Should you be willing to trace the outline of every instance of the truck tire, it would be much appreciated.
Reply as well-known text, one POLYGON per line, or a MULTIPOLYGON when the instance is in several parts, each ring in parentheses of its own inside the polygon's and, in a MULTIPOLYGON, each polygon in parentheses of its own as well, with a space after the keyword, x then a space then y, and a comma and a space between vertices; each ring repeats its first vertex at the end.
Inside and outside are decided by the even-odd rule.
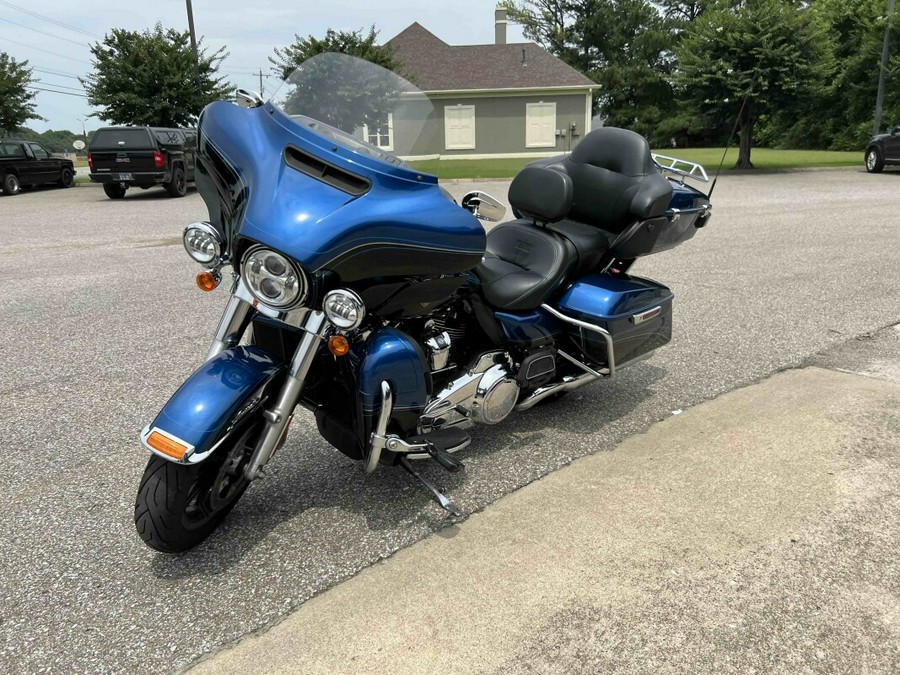
POLYGON ((127 189, 118 183, 105 183, 103 186, 104 191, 110 199, 120 199, 124 198, 127 189))
POLYGON ((9 173, 3 176, 1 185, 3 193, 10 196, 17 194, 22 190, 17 175, 13 173, 9 173))
POLYGON ((57 183, 60 187, 66 188, 73 187, 75 183, 74 178, 74 174, 72 170, 66 167, 61 170, 60 177, 57 183))
POLYGON ((170 182, 164 184, 165 189, 171 197, 179 198, 185 196, 187 191, 187 182, 185 172, 181 165, 176 165, 173 169, 172 178, 170 182))

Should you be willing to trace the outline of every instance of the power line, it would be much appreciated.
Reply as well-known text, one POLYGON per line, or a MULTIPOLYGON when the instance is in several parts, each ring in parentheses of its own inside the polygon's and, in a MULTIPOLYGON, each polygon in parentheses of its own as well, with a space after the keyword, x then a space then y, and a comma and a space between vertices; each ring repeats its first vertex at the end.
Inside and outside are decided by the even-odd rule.
POLYGON ((37 67, 33 67, 30 69, 37 72, 60 77, 64 77, 72 79, 80 80, 82 76, 77 76, 73 74, 67 73, 60 71, 39 68, 37 67))
POLYGON ((74 91, 83 92, 85 91, 83 87, 78 88, 65 85, 61 85, 54 83, 48 83, 42 80, 38 79, 39 80, 33 80, 33 82, 39 83, 61 89, 73 90, 74 91))
POLYGON ((23 28, 51 37, 57 40, 62 40, 74 44, 88 48, 91 47, 87 44, 52 34, 11 20, 0 17, 0 20, 14 25, 23 28))
POLYGON ((35 91, 47 92, 66 95, 74 96, 83 98, 87 99, 87 95, 83 94, 55 90, 31 86, 29 85, 26 87, 35 91))
POLYGON ((65 59, 72 61, 76 61, 88 65, 93 65, 89 62, 64 55, 37 47, 8 38, 4 38, 6 41, 43 52, 65 59))
POLYGON ((5 6, 22 12, 67 29, 73 31, 98 39, 102 39, 102 37, 90 32, 59 21, 18 6, 4 0, 0 0, 0 4, 5 6))

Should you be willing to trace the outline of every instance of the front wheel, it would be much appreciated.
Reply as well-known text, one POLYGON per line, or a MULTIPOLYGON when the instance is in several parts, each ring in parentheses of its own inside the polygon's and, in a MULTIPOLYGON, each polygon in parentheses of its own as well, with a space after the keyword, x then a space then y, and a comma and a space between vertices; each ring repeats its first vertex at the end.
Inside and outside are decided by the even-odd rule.
POLYGON ((74 174, 72 170, 68 168, 63 168, 61 171, 60 177, 58 181, 58 186, 65 188, 69 188, 73 186, 75 182, 74 179, 74 174))
POLYGON ((154 455, 149 461, 140 484, 135 507, 134 518, 138 534, 148 546, 164 553, 183 552, 197 545, 212 533, 235 505, 250 484, 243 472, 264 426, 261 416, 225 440, 213 455, 202 462, 194 465, 177 464, 154 455))
POLYGON ((866 169, 869 173, 880 173, 884 167, 884 163, 880 151, 876 148, 871 148, 867 151, 865 159, 866 169))
POLYGON ((2 180, 2 190, 5 195, 14 195, 20 192, 21 188, 18 178, 15 174, 10 173, 4 176, 2 180))

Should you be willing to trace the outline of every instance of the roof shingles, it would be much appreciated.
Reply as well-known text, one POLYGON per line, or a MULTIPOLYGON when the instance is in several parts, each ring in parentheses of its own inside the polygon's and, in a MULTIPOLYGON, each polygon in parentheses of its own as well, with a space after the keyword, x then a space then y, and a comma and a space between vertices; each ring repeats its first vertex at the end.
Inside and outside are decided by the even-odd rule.
POLYGON ((394 48, 395 58, 403 64, 399 72, 424 91, 455 91, 493 89, 510 89, 596 86, 594 82, 534 43, 526 43, 452 46, 442 41, 418 23, 414 23, 387 43, 394 48))

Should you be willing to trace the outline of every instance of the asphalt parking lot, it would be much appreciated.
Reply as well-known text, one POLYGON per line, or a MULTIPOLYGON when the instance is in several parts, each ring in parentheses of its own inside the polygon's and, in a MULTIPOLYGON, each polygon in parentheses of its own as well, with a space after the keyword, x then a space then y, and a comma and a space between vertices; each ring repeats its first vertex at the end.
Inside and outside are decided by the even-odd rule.
MULTIPOLYGON (((0 200, 0 341, 0 434, 4 449, 0 486, 0 672, 156 672, 177 669, 246 634, 272 624, 313 596, 449 524, 441 510, 401 471, 379 471, 369 477, 322 441, 308 424, 296 424, 266 479, 253 486, 221 529, 196 551, 177 557, 162 556, 145 548, 134 533, 131 519, 135 490, 147 458, 136 439, 139 431, 202 358, 226 298, 223 290, 205 296, 192 283, 197 269, 180 248, 183 224, 207 216, 197 194, 175 201, 159 190, 129 194, 125 201, 110 202, 99 188, 81 187, 71 190, 42 190, 0 200)), ((676 294, 673 344, 616 378, 478 432, 462 456, 467 472, 449 477, 431 466, 424 471, 470 514, 581 456, 608 451, 660 419, 799 363, 820 351, 900 321, 899 172, 876 175, 846 170, 726 177, 718 181, 711 224, 683 247, 639 262, 633 271, 667 283, 676 294)), ((505 192, 503 183, 447 185, 456 194, 482 185, 490 192, 505 192)))

